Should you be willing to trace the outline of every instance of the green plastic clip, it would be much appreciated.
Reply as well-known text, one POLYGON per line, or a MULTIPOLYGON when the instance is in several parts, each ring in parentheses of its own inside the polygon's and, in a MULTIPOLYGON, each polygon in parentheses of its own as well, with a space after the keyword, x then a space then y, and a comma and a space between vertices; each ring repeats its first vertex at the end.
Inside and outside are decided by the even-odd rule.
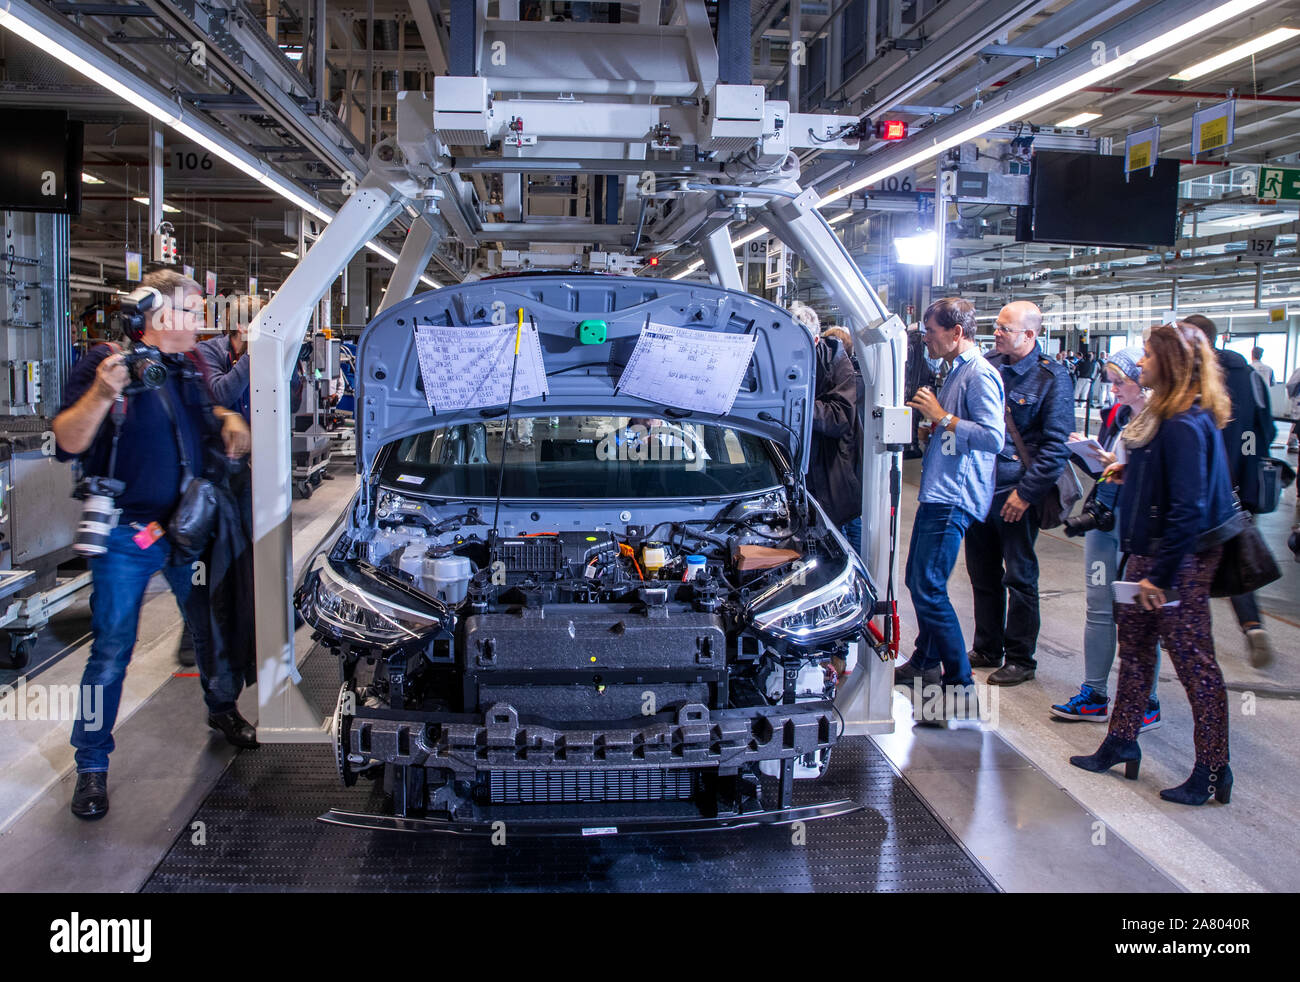
POLYGON ((607 340, 607 323, 603 320, 585 320, 578 325, 578 340, 583 344, 604 344, 607 340))

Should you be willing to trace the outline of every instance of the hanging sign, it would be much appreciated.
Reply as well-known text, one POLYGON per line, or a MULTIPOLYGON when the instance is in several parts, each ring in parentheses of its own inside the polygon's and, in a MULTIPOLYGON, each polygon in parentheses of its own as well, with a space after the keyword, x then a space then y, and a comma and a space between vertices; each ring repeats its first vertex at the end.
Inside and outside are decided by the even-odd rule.
POLYGON ((1232 144, 1235 138, 1235 99, 1230 99, 1223 102, 1195 112, 1192 121, 1191 148, 1193 160, 1201 153, 1224 148, 1232 144))
POLYGON ((258 289, 258 279, 255 275, 248 277, 248 288, 247 292, 251 296, 257 295, 258 289))
POLYGON ((1159 149, 1160 126, 1157 124, 1145 129, 1128 134, 1125 143, 1125 174, 1147 167, 1153 176, 1159 149))
POLYGON ((217 289, 217 277, 214 271, 207 271, 205 274, 205 292, 206 296, 212 297, 216 295, 217 289))
POLYGON ((142 254, 138 252, 132 252, 128 250, 125 253, 126 278, 128 281, 135 282, 140 281, 142 277, 142 254))

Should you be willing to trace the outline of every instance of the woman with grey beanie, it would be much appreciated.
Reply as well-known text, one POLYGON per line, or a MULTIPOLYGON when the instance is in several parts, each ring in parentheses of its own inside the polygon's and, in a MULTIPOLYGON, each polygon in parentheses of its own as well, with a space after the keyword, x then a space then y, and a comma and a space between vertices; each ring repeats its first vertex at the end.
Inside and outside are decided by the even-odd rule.
MULTIPOLYGON (((1117 484, 1101 483, 1096 490, 1095 500, 1113 513, 1107 528, 1092 527, 1084 535, 1086 614, 1084 640, 1084 680, 1079 692, 1066 702, 1051 706, 1051 713, 1060 719, 1107 723, 1109 715, 1108 678, 1116 653, 1116 627, 1111 585, 1115 579, 1120 552, 1118 516, 1115 512, 1119 488, 1117 484)), ((1107 355, 1104 368, 1116 400, 1104 418, 1097 438, 1103 449, 1100 468, 1076 456, 1075 461, 1098 472, 1117 460, 1115 451, 1122 429, 1146 404, 1146 392, 1139 383, 1141 372, 1137 361, 1144 355, 1142 346, 1133 346, 1107 355)), ((1160 711, 1154 685, 1143 720, 1142 731, 1160 726, 1160 711)), ((1071 441, 1085 439, 1078 433, 1070 435, 1071 441)))

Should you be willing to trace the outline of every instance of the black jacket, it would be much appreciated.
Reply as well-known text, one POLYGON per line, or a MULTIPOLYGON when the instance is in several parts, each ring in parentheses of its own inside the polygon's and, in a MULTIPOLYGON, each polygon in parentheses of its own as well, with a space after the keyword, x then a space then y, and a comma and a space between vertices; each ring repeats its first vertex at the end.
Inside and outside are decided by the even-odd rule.
POLYGON ((1154 556, 1156 561, 1146 576, 1159 588, 1168 590, 1184 557, 1197 551, 1199 537, 1210 530, 1222 528, 1235 514, 1228 475, 1228 463, 1219 433, 1212 416, 1198 405, 1163 422, 1147 446, 1130 448, 1119 499, 1121 550, 1139 555, 1154 556))
POLYGON ((1226 350, 1216 350, 1217 356, 1231 400, 1232 417, 1222 432, 1231 483, 1237 490, 1243 508, 1253 512, 1258 510, 1260 493, 1261 466, 1276 435, 1276 427, 1271 414, 1268 394, 1262 378, 1241 354, 1226 350))
MULTIPOLYGON (((921 386, 936 388, 936 374, 926 357, 926 350, 920 330, 910 330, 906 333, 908 342, 905 369, 904 400, 909 402, 921 386)), ((911 444, 904 451, 904 459, 915 459, 923 456, 919 443, 919 426, 922 418, 921 414, 913 412, 912 417, 913 428, 911 444)))
POLYGON ((1075 423, 1072 389, 1066 369, 1044 355, 1036 344, 1034 350, 1013 364, 1004 356, 993 352, 985 357, 1001 374, 1012 418, 1032 459, 1032 465, 1027 472, 1009 428, 1003 448, 997 457, 995 495, 1001 495, 1015 488, 1022 499, 1038 505, 1063 472, 1068 455, 1065 444, 1075 423))
POLYGON ((843 525, 861 513, 861 481, 863 429, 858 407, 864 396, 865 387, 861 375, 838 341, 828 338, 819 342, 815 348, 816 368, 815 401, 807 487, 836 526, 843 525))
POLYGON ((256 681, 252 547, 251 476, 248 467, 241 465, 229 475, 229 480, 216 484, 218 509, 215 535, 207 553, 210 608, 211 645, 209 654, 214 668, 227 661, 249 686, 256 681))

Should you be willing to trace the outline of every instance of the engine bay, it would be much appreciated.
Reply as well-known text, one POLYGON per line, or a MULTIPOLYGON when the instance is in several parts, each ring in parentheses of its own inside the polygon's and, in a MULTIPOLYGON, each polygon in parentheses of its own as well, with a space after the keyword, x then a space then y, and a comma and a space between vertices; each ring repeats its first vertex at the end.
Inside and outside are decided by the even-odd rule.
POLYGON ((475 510, 438 521, 427 516, 426 503, 386 491, 379 497, 377 531, 369 542, 358 544, 368 562, 426 595, 471 614, 512 606, 541 607, 556 604, 664 604, 701 611, 721 611, 819 556, 842 559, 842 551, 823 529, 801 527, 797 514, 793 519, 782 491, 725 505, 715 518, 662 522, 651 528, 628 526, 621 533, 605 528, 541 531, 494 536, 489 522, 475 510))

